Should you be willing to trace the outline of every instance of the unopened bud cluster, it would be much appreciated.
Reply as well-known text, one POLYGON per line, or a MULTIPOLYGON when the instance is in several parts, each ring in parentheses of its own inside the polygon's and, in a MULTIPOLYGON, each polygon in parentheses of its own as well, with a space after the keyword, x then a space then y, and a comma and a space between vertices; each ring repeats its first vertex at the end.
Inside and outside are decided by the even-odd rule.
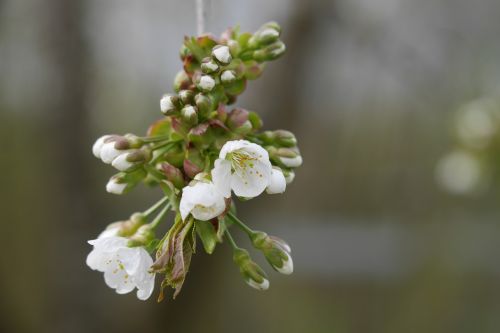
POLYGON ((233 258, 246 282, 252 287, 262 290, 269 288, 269 281, 263 270, 251 259, 248 251, 237 246, 228 231, 233 222, 250 237, 253 247, 262 253, 273 269, 284 274, 292 273, 293 265, 289 247, 284 241, 248 227, 236 217, 234 198, 251 199, 265 192, 270 194, 283 193, 295 177, 295 169, 303 163, 294 134, 286 130, 262 131, 263 122, 257 113, 240 107, 231 107, 247 86, 247 81, 256 79, 262 74, 265 62, 277 59, 285 52, 285 45, 280 39, 281 29, 277 23, 269 22, 254 33, 241 33, 238 28, 226 30, 219 39, 211 35, 186 37, 180 51, 183 68, 175 77, 173 87, 174 92, 163 95, 160 100, 160 109, 164 117, 153 123, 145 136, 127 135, 106 135, 98 139, 93 146, 93 155, 120 171, 109 180, 106 186, 107 191, 114 194, 124 194, 140 183, 160 187, 164 194, 161 200, 143 213, 134 214, 129 220, 113 224, 96 239, 89 242, 95 247, 86 261, 91 268, 104 272, 107 283, 119 293, 126 293, 137 287, 137 297, 147 299, 153 290, 155 273, 164 275, 159 299, 163 298, 163 289, 169 286, 175 289, 174 297, 179 293, 185 279, 197 240, 201 241, 206 252, 211 254, 217 244, 226 239, 233 247, 233 258), (175 213, 174 221, 166 235, 157 238, 156 229, 170 210, 175 213), (149 252, 157 252, 154 262, 149 252))

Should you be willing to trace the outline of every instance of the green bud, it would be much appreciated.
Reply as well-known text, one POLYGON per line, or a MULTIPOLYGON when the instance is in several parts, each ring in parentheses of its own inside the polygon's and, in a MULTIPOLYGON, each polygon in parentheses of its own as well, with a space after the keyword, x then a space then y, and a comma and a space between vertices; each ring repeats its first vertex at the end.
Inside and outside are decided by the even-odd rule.
POLYGON ((189 77, 185 71, 181 69, 177 74, 174 80, 174 90, 177 92, 184 89, 188 89, 191 85, 192 83, 189 77))
POLYGON ((185 105, 192 104, 194 99, 194 92, 190 90, 181 90, 179 93, 179 97, 181 102, 185 105))
POLYGON ((147 245, 156 238, 155 235, 154 231, 151 226, 152 225, 147 224, 146 225, 142 225, 130 238, 127 244, 130 247, 145 246, 147 245))
POLYGON ((253 53, 253 57, 256 61, 261 62, 274 60, 278 58, 283 55, 286 50, 286 47, 284 43, 280 41, 276 42, 256 51, 253 53))
POLYGON ((121 237, 128 237, 134 234, 140 226, 146 223, 146 218, 143 213, 133 213, 129 219, 125 221, 121 221, 110 224, 106 229, 117 229, 117 235, 121 237))
POLYGON ((288 148, 294 147, 297 145, 297 141, 295 136, 292 132, 284 130, 277 130, 273 132, 275 136, 274 141, 275 144, 282 147, 290 147, 288 148))
POLYGON ((221 73, 220 79, 223 84, 227 85, 232 83, 235 82, 236 78, 236 74, 234 71, 230 70, 226 70, 221 73))
POLYGON ((197 108, 200 115, 206 118, 210 113, 212 110, 212 102, 210 98, 206 95, 200 93, 195 96, 195 103, 197 108))
POLYGON ((279 26, 275 26, 271 24, 266 24, 259 29, 250 39, 248 42, 248 46, 252 48, 256 48, 260 46, 264 46, 275 42, 279 39, 280 35, 280 30, 279 26))
POLYGON ((254 80, 260 77, 263 71, 264 67, 264 65, 257 62, 253 60, 249 60, 251 61, 247 61, 244 63, 245 67, 244 73, 244 77, 249 80, 254 80))
POLYGON ((205 58, 201 64, 201 69, 203 73, 207 74, 211 74, 216 72, 219 70, 219 66, 215 61, 210 58, 205 58))
POLYGON ((184 60, 189 56, 192 55, 191 51, 189 49, 186 45, 182 44, 179 52, 181 60, 185 61, 184 60))
POLYGON ((230 50, 230 53, 236 57, 238 56, 242 49, 239 42, 231 39, 227 43, 230 50))
POLYGON ((286 148, 266 147, 269 153, 271 159, 282 168, 294 168, 299 167, 302 163, 302 158, 297 148, 286 148))
POLYGON ((252 261, 247 251, 240 248, 234 249, 233 258, 234 262, 239 266, 240 272, 244 279, 247 284, 252 287, 258 290, 267 290, 269 287, 269 282, 265 273, 254 261, 252 261))
POLYGON ((183 121, 190 125, 195 125, 198 121, 197 111, 196 107, 190 106, 192 105, 187 105, 181 110, 181 114, 183 121))
POLYGON ((289 245, 284 241, 276 237, 269 236, 265 233, 260 231, 255 231, 250 237, 251 240, 254 247, 262 251, 266 259, 273 268, 277 271, 283 274, 291 274, 293 271, 293 263, 292 259, 290 255, 291 250, 289 245))
POLYGON ((233 96, 235 96, 239 95, 244 92, 244 91, 246 87, 246 79, 241 78, 243 79, 237 79, 232 83, 224 86, 226 94, 233 96))
POLYGON ((249 112, 248 120, 249 120, 252 126, 252 129, 253 131, 257 131, 262 128, 263 124, 263 122, 259 115, 255 112, 251 111, 252 112, 249 112))
POLYGON ((283 174, 285 178, 287 184, 288 184, 292 183, 295 177, 295 172, 293 170, 289 169, 282 169, 283 174))

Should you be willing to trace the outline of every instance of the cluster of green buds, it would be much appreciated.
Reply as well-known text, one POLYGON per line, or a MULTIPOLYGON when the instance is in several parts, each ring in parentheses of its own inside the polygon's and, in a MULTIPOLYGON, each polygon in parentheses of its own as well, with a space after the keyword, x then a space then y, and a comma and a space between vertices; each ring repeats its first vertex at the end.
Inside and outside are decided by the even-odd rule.
POLYGON ((139 299, 147 299, 153 291, 155 274, 164 275, 159 300, 163 299, 164 287, 175 288, 174 297, 181 291, 198 238, 207 253, 211 254, 219 243, 227 239, 234 251, 233 258, 248 285, 260 290, 268 289, 269 283, 266 274, 250 257, 249 252, 236 245, 230 233, 230 227, 235 225, 249 236, 255 249, 261 251, 273 269, 284 274, 292 274, 293 268, 290 247, 282 240, 251 229, 236 216, 235 197, 246 201, 265 192, 269 194, 283 193, 295 176, 294 169, 303 164, 295 136, 291 132, 283 130, 261 131, 263 124, 258 114, 239 107, 229 107, 245 89, 248 81, 258 78, 262 73, 266 62, 280 58, 286 47, 280 39, 281 30, 278 24, 271 22, 264 25, 255 33, 241 33, 238 28, 226 30, 219 38, 209 35, 185 38, 180 53, 184 68, 175 76, 174 93, 166 94, 160 99, 160 109, 164 116, 150 126, 145 136, 141 137, 132 134, 120 135, 106 135, 98 139, 93 147, 94 155, 120 172, 111 177, 105 189, 112 194, 124 194, 140 183, 160 187, 163 195, 160 201, 144 212, 134 214, 128 221, 112 224, 95 240, 89 241, 94 247, 86 262, 91 268, 104 272, 106 283, 120 293, 126 293, 137 287, 139 299), (163 237, 156 237, 156 229, 171 210, 175 213, 174 222, 163 237), (158 214, 149 222, 151 214, 159 210, 158 214), (148 253, 156 253, 154 262, 148 253))

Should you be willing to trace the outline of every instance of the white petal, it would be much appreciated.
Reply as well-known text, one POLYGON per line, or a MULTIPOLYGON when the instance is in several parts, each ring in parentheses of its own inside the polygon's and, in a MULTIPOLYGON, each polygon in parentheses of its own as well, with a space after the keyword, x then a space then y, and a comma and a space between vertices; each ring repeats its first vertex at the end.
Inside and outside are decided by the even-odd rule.
POLYGON ((237 150, 242 149, 247 147, 251 144, 249 141, 243 140, 233 140, 225 143, 221 149, 219 156, 220 159, 225 159, 227 154, 237 150))
POLYGON ((221 214, 225 208, 225 202, 223 197, 212 183, 199 182, 194 185, 184 187, 180 205, 181 216, 183 220, 191 213, 196 219, 207 220, 213 218, 221 214))
POLYGON ((117 236, 118 233, 120 229, 117 225, 116 227, 108 228, 104 230, 104 231, 99 234, 98 238, 105 238, 117 236))
POLYGON ((125 183, 119 183, 115 180, 117 179, 111 178, 113 179, 110 179, 106 186, 106 191, 113 194, 122 195, 125 190, 127 186, 127 184, 125 183))
POLYGON ((267 290, 269 287, 269 282, 268 280, 264 278, 263 281, 264 282, 258 283, 255 281, 250 279, 246 280, 247 284, 254 288, 258 290, 267 290))
POLYGON ((101 150, 100 153, 100 157, 103 162, 109 164, 117 157, 125 152, 125 151, 121 150, 117 150, 115 147, 115 143, 113 140, 112 142, 108 142, 103 145, 101 150))
POLYGON ((284 262, 282 267, 281 268, 275 267, 277 271, 283 274, 289 275, 293 273, 293 261, 289 253, 285 253, 288 257, 288 259, 284 262))
POLYGON ((268 186, 272 168, 270 164, 265 163, 261 161, 254 161, 253 163, 243 170, 238 168, 231 176, 231 188, 237 196, 248 198, 252 198, 261 194, 266 188, 268 186))
POLYGON ((217 159, 214 164, 214 167, 211 172, 213 182, 216 188, 221 194, 223 196, 227 198, 231 196, 231 162, 223 159, 217 159))
POLYGON ((147 300, 151 295, 154 289, 154 274, 151 274, 152 278, 149 280, 148 281, 147 285, 142 288, 138 288, 137 294, 137 298, 141 300, 147 300))
POLYGON ((109 135, 105 135, 97 139, 92 148, 92 151, 95 157, 100 158, 101 149, 105 143, 105 140, 112 136, 109 135))
POLYGON ((273 168, 271 174, 268 187, 266 188, 266 192, 270 194, 275 194, 284 192, 286 188, 286 180, 281 170, 276 168, 273 168))
POLYGON ((291 168, 295 168, 301 166, 303 161, 301 156, 299 155, 293 158, 280 157, 280 161, 287 167, 291 168))
POLYGON ((127 161, 128 153, 124 153, 126 154, 122 154, 115 158, 112 162, 112 166, 118 170, 121 171, 126 171, 133 167, 135 163, 127 161))

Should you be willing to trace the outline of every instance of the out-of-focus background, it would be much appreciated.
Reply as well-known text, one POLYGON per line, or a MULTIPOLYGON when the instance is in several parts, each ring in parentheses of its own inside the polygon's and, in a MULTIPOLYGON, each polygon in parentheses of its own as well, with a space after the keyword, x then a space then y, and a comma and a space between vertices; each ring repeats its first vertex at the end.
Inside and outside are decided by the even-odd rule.
MULTIPOLYGON (((195 34, 195 1, 165 0, 0 0, 0 136, 1 140, 0 193, 1 215, 0 332, 336 332, 340 333, 463 332, 496 332, 500 331, 499 193, 495 175, 500 149, 481 149, 481 168, 460 156, 442 161, 457 145, 454 127, 455 114, 471 103, 498 103, 500 82, 500 3, 496 0, 329 0, 211 0, 208 29, 216 34, 235 24, 250 32, 271 19, 280 22, 288 52, 282 59, 269 64, 262 78, 251 83, 237 105, 262 113, 266 129, 286 128, 296 133, 305 162, 284 195, 264 196, 239 205, 241 216, 249 224, 290 241, 296 270, 292 276, 282 276, 270 270, 271 289, 262 293, 246 287, 231 259, 231 249, 224 243, 210 256, 198 251, 179 299, 156 304, 155 297, 143 303, 133 295, 117 295, 103 283, 103 274, 89 270, 84 261, 91 248, 85 241, 94 238, 108 223, 128 217, 132 212, 144 210, 160 193, 141 187, 124 197, 107 194, 103 187, 114 171, 93 157, 89 148, 97 137, 106 133, 144 133, 149 123, 160 117, 159 96, 171 90, 172 79, 181 66, 178 51, 184 36, 195 34), (482 178, 481 190, 470 190, 472 181, 482 178), (488 170, 488 177, 480 177, 482 170, 488 170)), ((489 122, 471 115, 473 130, 489 122)))

